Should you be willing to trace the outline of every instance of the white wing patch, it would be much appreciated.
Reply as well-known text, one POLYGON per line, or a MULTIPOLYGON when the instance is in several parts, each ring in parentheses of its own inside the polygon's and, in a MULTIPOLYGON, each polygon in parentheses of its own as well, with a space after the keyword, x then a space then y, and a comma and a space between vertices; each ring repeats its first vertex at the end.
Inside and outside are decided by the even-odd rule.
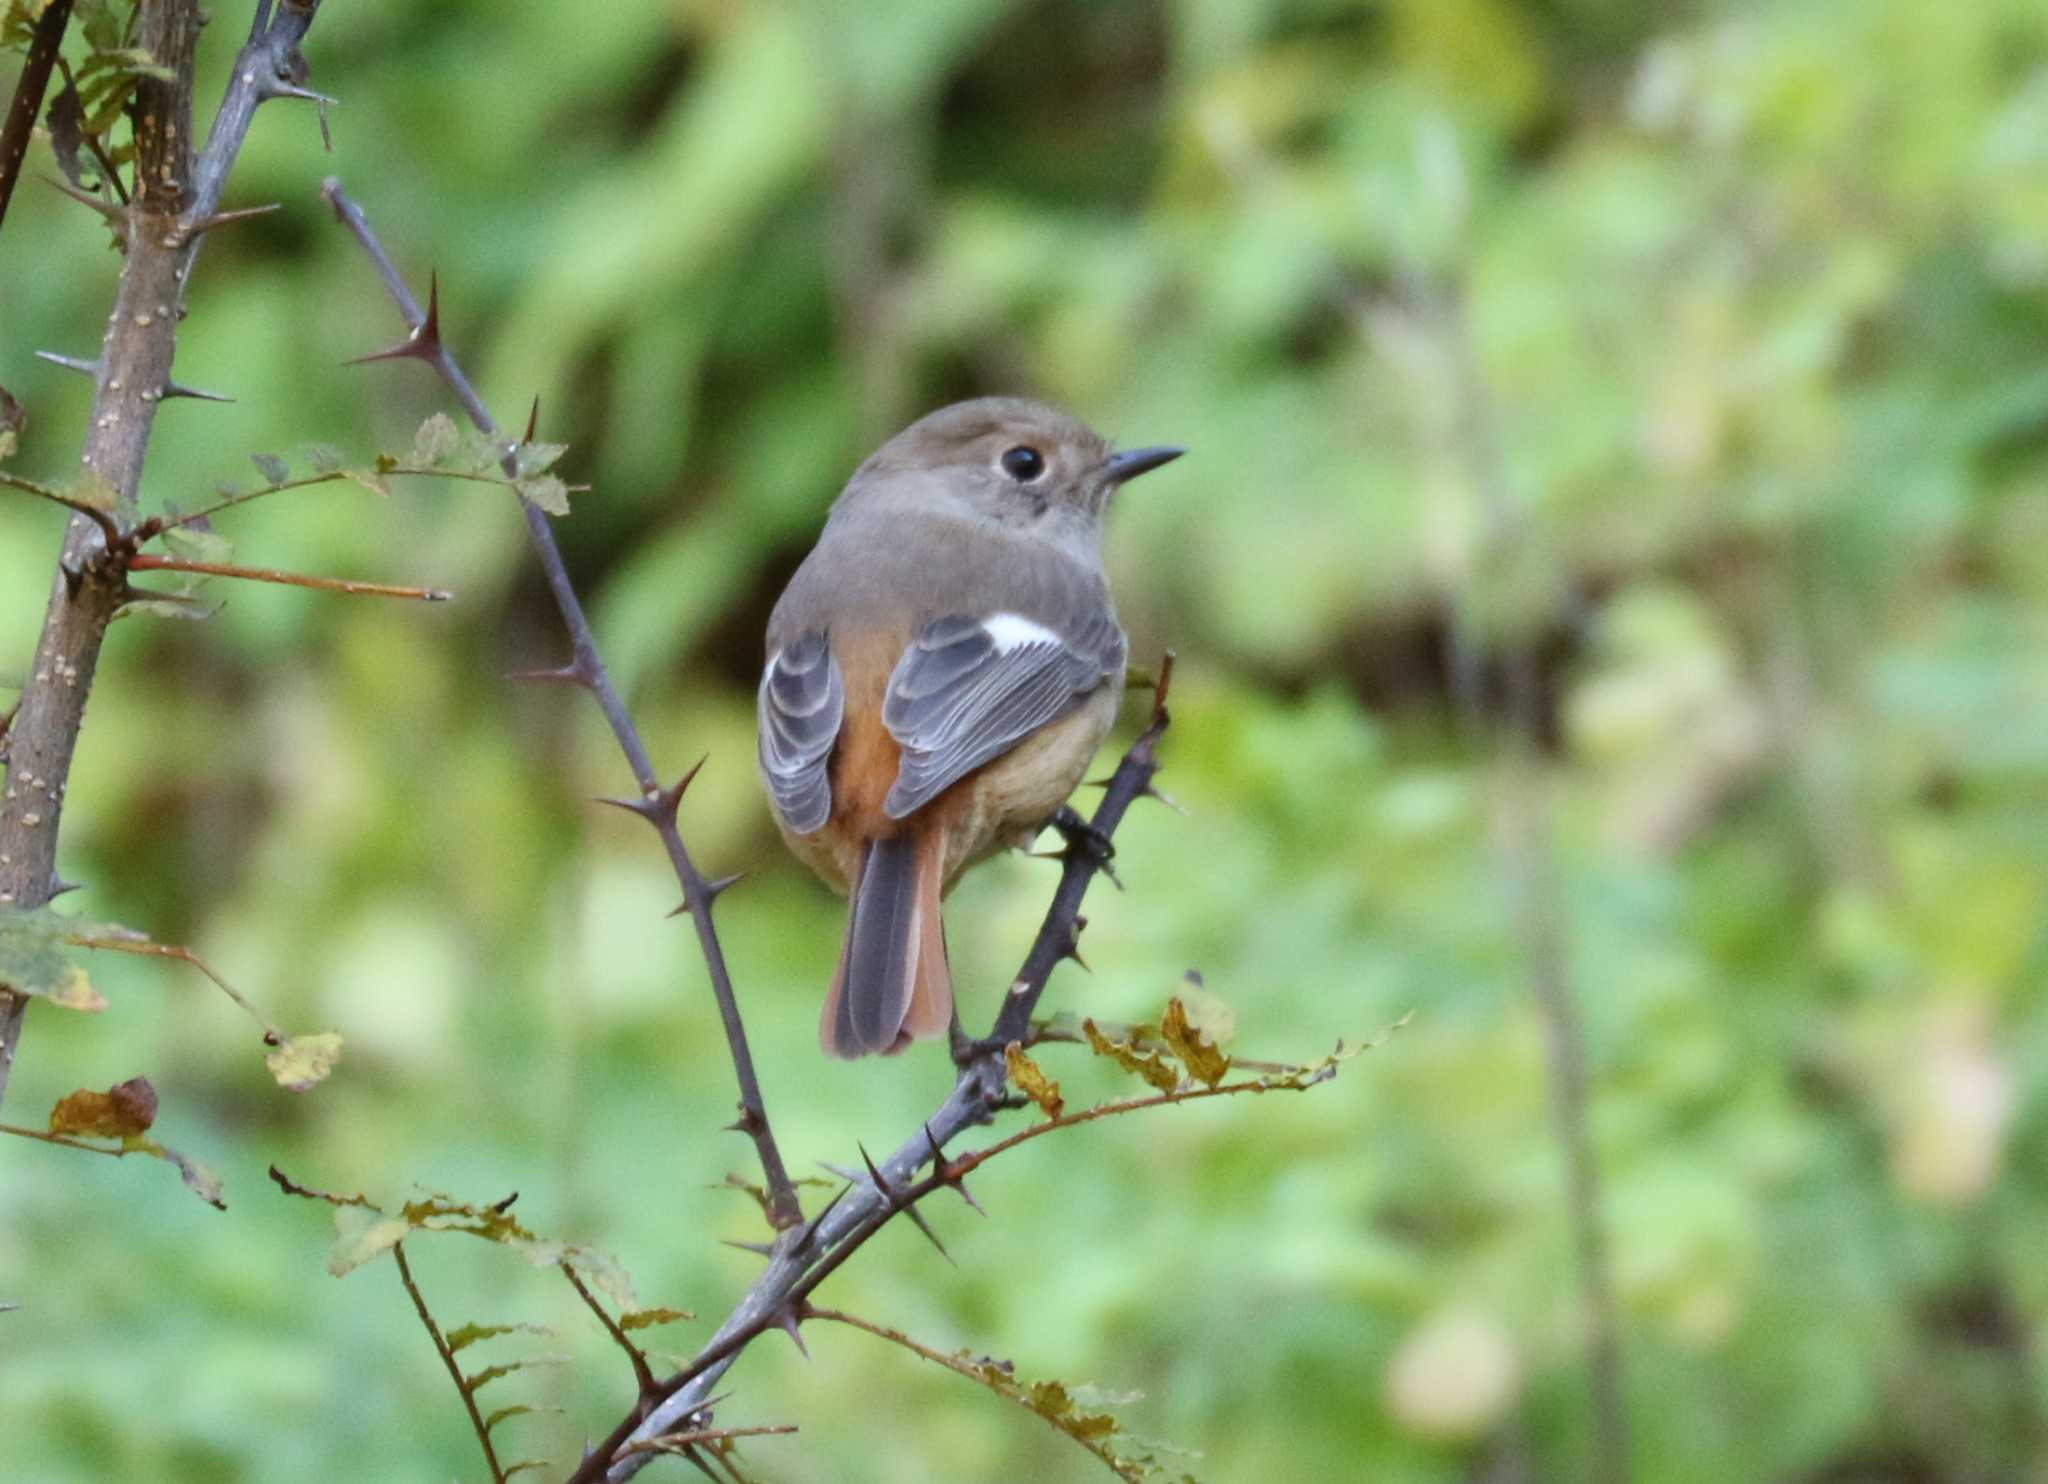
POLYGON ((1012 613, 1003 612, 994 614, 984 619, 981 624, 998 654, 1006 655, 1026 645, 1043 644, 1057 645, 1062 642, 1057 634, 1034 621, 1012 613))

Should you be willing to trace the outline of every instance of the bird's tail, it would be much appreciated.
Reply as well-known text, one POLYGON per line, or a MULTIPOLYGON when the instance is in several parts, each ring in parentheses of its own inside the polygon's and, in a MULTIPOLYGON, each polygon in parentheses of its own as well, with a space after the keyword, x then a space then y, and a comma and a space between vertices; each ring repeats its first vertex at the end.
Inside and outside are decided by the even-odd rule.
POLYGON ((847 1059, 899 1050, 911 1040, 943 1035, 950 1025, 953 999, 940 915, 945 842, 943 830, 913 827, 895 836, 868 843, 850 896, 851 908, 842 954, 821 1018, 820 1043, 829 1055, 847 1059))

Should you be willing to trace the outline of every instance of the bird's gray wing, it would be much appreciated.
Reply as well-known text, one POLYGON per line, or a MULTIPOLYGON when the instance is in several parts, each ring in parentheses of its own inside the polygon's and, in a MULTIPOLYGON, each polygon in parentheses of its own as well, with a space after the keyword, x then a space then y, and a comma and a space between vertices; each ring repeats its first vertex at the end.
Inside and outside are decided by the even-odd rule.
POLYGON ((844 681, 824 632, 813 631, 772 655, 764 670, 757 701, 760 765, 775 805, 787 826, 798 834, 808 834, 826 824, 832 804, 827 765, 844 717, 844 681))
POLYGON ((882 722, 903 749, 898 775, 883 804, 889 817, 901 819, 934 799, 950 785, 1067 712, 1084 697, 1122 672, 1125 638, 1105 598, 1098 597, 1062 628, 1007 612, 983 616, 951 615, 933 620, 918 632, 892 673, 883 703, 882 722))

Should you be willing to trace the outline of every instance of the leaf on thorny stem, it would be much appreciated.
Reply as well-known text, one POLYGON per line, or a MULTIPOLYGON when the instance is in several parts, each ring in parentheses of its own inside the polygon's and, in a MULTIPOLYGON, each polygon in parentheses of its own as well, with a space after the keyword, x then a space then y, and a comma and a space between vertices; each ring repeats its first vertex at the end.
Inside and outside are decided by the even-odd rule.
POLYGON ((219 610, 191 596, 174 593, 167 593, 129 599, 116 611, 115 618, 145 615, 188 621, 201 621, 209 619, 219 610))
POLYGON ((460 431, 452 418, 445 413, 436 412, 425 420, 416 433, 411 462, 416 466, 435 467, 458 451, 462 441, 460 431))
POLYGON ((183 560, 219 564, 230 562, 234 545, 228 537, 196 521, 192 525, 173 526, 163 531, 160 538, 167 551, 183 560))
POLYGON ((494 1381, 527 1368, 567 1364, 569 1356, 549 1353, 524 1359, 490 1366, 463 1378, 463 1389, 472 1394, 494 1381))
POLYGON ((1181 1074, 1163 1057, 1158 1054, 1140 1051, 1127 1042, 1109 1038, 1102 1033, 1093 1019, 1083 1019, 1082 1028, 1088 1043, 1096 1055, 1113 1059, 1126 1070, 1135 1073, 1160 1092, 1171 1092, 1180 1084, 1181 1074))
POLYGON ((479 1341, 511 1333, 527 1333, 551 1337, 553 1331, 544 1326, 522 1322, 492 1325, 466 1324, 447 1332, 444 1338, 451 1353, 458 1352, 479 1341))
POLYGON ((1057 1120, 1063 1111, 1064 1103, 1058 1083, 1048 1077, 1038 1065, 1022 1051, 1020 1044, 1012 1041, 1005 1051, 1009 1081, 1028 1096, 1052 1119, 1057 1120))
POLYGON ((317 1085, 330 1074, 342 1054, 343 1044, 340 1034, 330 1031, 294 1036, 279 1036, 275 1047, 266 1054, 265 1061, 273 1077, 281 1087, 294 1092, 304 1092, 317 1085))
POLYGON ((318 474, 329 475, 339 472, 345 463, 345 456, 339 448, 329 443, 316 442, 303 445, 301 452, 309 466, 318 474))
POLYGON ((690 1311, 664 1307, 635 1309, 621 1314, 617 1320, 621 1330, 630 1331, 696 1318, 690 1311))
POLYGON ((85 973, 61 949, 65 940, 85 926, 44 906, 34 909, 0 908, 0 986, 19 994, 38 997, 65 1008, 93 1012, 105 1009, 106 1001, 91 985, 85 973))
POLYGON ((49 1132, 79 1137, 125 1139, 143 1134, 153 1125, 157 1110, 157 1095, 148 1079, 136 1076, 103 1092, 81 1089, 66 1095, 52 1108, 48 1122, 49 1132))
POLYGON ((569 512, 568 486, 559 478, 551 474, 543 474, 531 478, 521 477, 515 481, 515 486, 521 495, 548 514, 555 516, 566 516, 569 512))
POLYGON ((340 1277, 390 1250, 408 1235, 412 1228, 404 1219, 386 1216, 372 1205, 340 1207, 335 1213, 336 1239, 329 1251, 325 1266, 332 1276, 340 1277))
POLYGON ((1183 1001, 1176 997, 1169 1000, 1161 1025, 1161 1035, 1184 1065, 1190 1076, 1210 1087, 1218 1085, 1229 1070, 1230 1059, 1189 1022, 1183 1001))
POLYGON ((105 476, 90 468, 83 468, 63 488, 63 493, 76 504, 105 512, 114 512, 118 503, 118 493, 105 476))
POLYGON ((289 465, 283 459, 275 455, 263 453, 252 453, 249 458, 270 486, 275 487, 288 481, 290 477, 289 465))

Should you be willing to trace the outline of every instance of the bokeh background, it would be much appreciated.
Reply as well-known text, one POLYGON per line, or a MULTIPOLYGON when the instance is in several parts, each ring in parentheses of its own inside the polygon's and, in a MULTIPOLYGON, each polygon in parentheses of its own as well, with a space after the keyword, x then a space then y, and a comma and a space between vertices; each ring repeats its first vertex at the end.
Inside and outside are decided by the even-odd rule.
MULTIPOLYGON (((1188 0, 1168 4, 330 3, 306 48, 333 108, 330 157, 309 108, 266 108, 229 195, 285 208, 206 245, 179 373, 238 401, 165 409, 144 496, 191 506, 258 452, 402 450, 445 397, 421 367, 340 368, 402 327, 315 191, 338 173, 419 284, 439 270, 447 334, 508 424, 534 396, 582 494, 560 536, 665 772, 710 754, 683 823, 707 869, 755 873, 720 912, 784 1151, 800 1167, 894 1144, 945 1087, 943 1054, 825 1065, 813 1036, 840 908, 782 855, 752 775, 751 694, 766 612, 851 466, 910 416, 964 394, 1034 391, 1122 438, 1194 449, 1122 499, 1109 555, 1136 656, 1180 653, 1166 809, 1138 812, 1118 840, 1126 891, 1091 900, 1087 976, 1063 970, 1049 1007, 1148 1017, 1191 965, 1234 1010, 1244 1055, 1300 1059, 1414 1017, 1330 1087, 1096 1125, 1021 1149, 936 1220, 960 1267, 893 1229, 824 1290, 836 1304, 1043 1375, 1144 1392, 1126 1422, 1197 1451, 1201 1479, 1579 1480, 1597 1467, 1581 1299, 1541 982, 1556 970, 1578 1009, 1635 1480, 1943 1484, 2048 1478, 2048 1014, 2048 411, 2048 10, 2036 1, 1188 0)), ((387 502, 345 485, 259 503, 223 522, 244 561, 455 588, 442 608, 216 584, 213 621, 117 624, 71 787, 63 859, 79 912, 194 945, 282 1022, 346 1036, 341 1070, 303 1098, 273 1088, 246 1020, 178 965, 97 963, 104 1016, 32 1015, 7 1115, 31 1122, 62 1092, 147 1073, 165 1102, 157 1131, 225 1176, 230 1210, 208 1210, 163 1169, 8 1140, 0 1161, 1 1432, 11 1481, 478 1477, 462 1414, 387 1267, 326 1277, 327 1213, 274 1192, 265 1164, 333 1189, 519 1197, 529 1224, 614 1251, 650 1299, 720 1314, 755 1269, 747 1198, 707 1187, 747 1163, 713 1007, 661 858, 635 823, 585 802, 628 781, 586 702, 499 678, 562 652, 513 508, 489 488, 413 484, 387 502)), ((762 1480, 1088 1479, 1098 1466, 1028 1416, 859 1333, 751 1350, 721 1420, 801 1424, 746 1454, 762 1480)), ((22 471, 60 477, 76 455, 88 387, 30 352, 90 352, 118 264, 91 216, 30 181, 0 235, 0 380, 31 407, 22 471)), ((495 1383, 496 1399, 567 1407, 506 1425, 517 1454, 566 1458, 619 1413, 629 1378, 560 1284, 483 1243, 414 1242, 420 1279, 445 1319, 552 1323, 557 1337, 489 1343, 568 1360, 495 1383)), ((964 885, 950 919, 964 1001, 986 1014, 1042 912, 1052 868, 1015 858, 964 885)), ((55 511, 0 502, 0 681, 27 665, 61 527, 55 511)), ((216 5, 201 98, 213 98, 249 6, 216 5)), ((1049 1052, 1072 1097, 1113 1089, 1103 1068, 1049 1052)))

